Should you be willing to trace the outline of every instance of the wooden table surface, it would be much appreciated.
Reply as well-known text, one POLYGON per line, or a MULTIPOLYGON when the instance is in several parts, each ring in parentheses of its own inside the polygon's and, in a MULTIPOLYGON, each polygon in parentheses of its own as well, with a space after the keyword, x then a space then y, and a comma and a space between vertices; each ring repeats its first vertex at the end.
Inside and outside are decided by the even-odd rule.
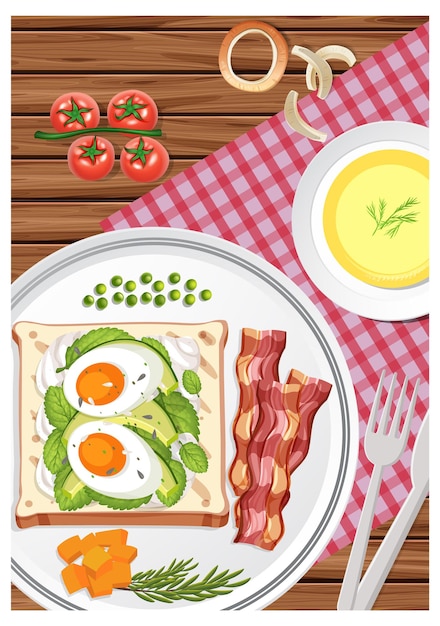
MULTIPOLYGON (((42 258, 75 241, 102 232, 98 222, 118 209, 186 168, 281 110, 288 90, 296 89, 301 97, 307 94, 302 61, 291 54, 283 79, 272 89, 263 93, 247 93, 229 86, 221 76, 218 65, 219 48, 227 32, 235 25, 249 19, 258 19, 274 26, 283 34, 290 48, 296 43, 314 50, 328 44, 343 44, 353 51, 359 63, 428 20, 427 16, 357 17, 344 16, 280 17, 258 16, 226 17, 32 16, 12 17, 12 281, 42 258), (57 96, 70 91, 84 91, 96 99, 105 117, 107 101, 116 93, 127 88, 138 88, 150 94, 158 105, 162 141, 170 155, 170 167, 162 180, 152 184, 137 184, 124 177, 116 163, 113 172, 102 181, 86 182, 72 176, 65 160, 69 141, 41 141, 33 138, 35 130, 50 130, 49 109, 57 96)), ((429 508, 427 499, 374 606, 378 610, 429 609, 429 508)), ((350 550, 349 546, 314 567, 290 590, 269 606, 268 610, 336 609, 338 595, 350 550)), ((272 60, 268 40, 250 34, 236 45, 232 60, 237 74, 253 80, 266 73, 272 60)), ((12 610, 39 610, 43 609, 12 585, 12 610)), ((386 524, 371 533, 366 562, 367 566, 390 524, 386 524)), ((113 138, 117 156, 125 141, 117 135, 113 138)), ((344 71, 344 64, 332 63, 336 73, 344 71)))

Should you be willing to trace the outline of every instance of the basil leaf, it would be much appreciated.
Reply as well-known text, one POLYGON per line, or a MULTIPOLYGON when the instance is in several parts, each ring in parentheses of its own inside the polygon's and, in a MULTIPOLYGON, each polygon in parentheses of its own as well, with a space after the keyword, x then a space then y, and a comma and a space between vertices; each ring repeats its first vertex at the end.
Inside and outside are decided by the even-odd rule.
POLYGON ((127 332, 117 328, 104 327, 104 328, 93 329, 84 335, 75 340, 71 346, 66 349, 66 364, 64 368, 57 369, 57 372, 62 371, 69 368, 81 355, 102 344, 118 340, 134 340, 134 337, 127 332))
POLYGON ((66 511, 77 510, 89 504, 93 500, 86 491, 86 486, 82 487, 72 498, 66 495, 63 491, 63 486, 67 478, 72 472, 71 465, 67 464, 57 473, 54 484, 54 491, 55 499, 61 511, 66 511))
POLYGON ((66 461, 67 453, 66 447, 62 442, 63 430, 54 429, 49 436, 44 445, 43 452, 43 460, 48 470, 53 474, 55 474, 63 468, 66 461))
POLYGON ((208 467, 208 459, 204 450, 199 445, 192 442, 189 442, 181 446, 179 453, 183 462, 188 469, 197 473, 203 473, 207 471, 208 467))
POLYGON ((199 394, 201 389, 201 382, 199 377, 197 373, 192 370, 184 370, 182 377, 182 382, 183 386, 188 393, 195 395, 199 394))
POLYGON ((159 354, 168 364, 172 369, 172 364, 171 359, 167 350, 163 344, 155 338, 151 337, 143 337, 142 342, 151 348, 159 354))
POLYGON ((44 407, 46 415, 50 424, 58 429, 64 430, 68 423, 77 412, 68 402, 66 398, 62 387, 54 386, 50 386, 46 392, 44 400, 44 407))
POLYGON ((154 399, 168 415, 178 433, 190 433, 198 440, 200 432, 199 427, 199 422, 197 414, 194 408, 188 399, 183 396, 180 392, 175 391, 167 395, 161 392, 154 399))
POLYGON ((132 499, 126 499, 111 497, 100 493, 86 486, 86 492, 90 498, 100 504, 115 510, 128 510, 140 507, 141 505, 149 502, 152 496, 152 494, 145 497, 132 499))

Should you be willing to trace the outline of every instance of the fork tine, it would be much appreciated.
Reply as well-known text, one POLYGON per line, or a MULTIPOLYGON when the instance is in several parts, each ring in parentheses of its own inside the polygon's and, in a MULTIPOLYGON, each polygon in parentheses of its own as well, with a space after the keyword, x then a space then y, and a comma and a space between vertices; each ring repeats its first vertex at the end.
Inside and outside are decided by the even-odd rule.
POLYGON ((367 430, 373 432, 377 414, 377 410, 380 402, 384 378, 385 378, 386 370, 382 370, 381 375, 370 414, 367 426, 367 430))
POLYGON ((413 416, 417 399, 419 383, 421 379, 417 378, 414 388, 413 393, 409 407, 407 413, 402 431, 401 438, 404 443, 405 446, 408 438, 411 426, 413 416))
POLYGON ((406 376, 401 389, 401 391, 397 406, 394 414, 390 428, 389 434, 392 436, 397 436, 399 429, 402 414, 402 410, 407 388, 408 379, 406 376))
POLYGON ((397 375, 398 374, 394 373, 392 379, 390 387, 388 393, 385 405, 383 409, 380 421, 376 433, 384 433, 389 419, 391 406, 393 398, 393 394, 397 375))

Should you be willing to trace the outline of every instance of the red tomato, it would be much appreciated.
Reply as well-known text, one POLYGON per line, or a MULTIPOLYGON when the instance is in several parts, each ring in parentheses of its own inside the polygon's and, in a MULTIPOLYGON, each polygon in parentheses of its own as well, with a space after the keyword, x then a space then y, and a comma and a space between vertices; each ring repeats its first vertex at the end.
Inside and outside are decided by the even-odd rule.
POLYGON ((126 176, 137 182, 152 182, 158 179, 165 173, 168 168, 169 162, 169 157, 168 153, 161 143, 152 138, 146 137, 136 137, 127 143, 121 152, 120 159, 120 165, 122 170, 126 176))
POLYGON ((66 132, 96 127, 98 126, 100 119, 100 114, 97 102, 89 95, 79 92, 70 92, 58 97, 52 105, 50 112, 50 119, 53 127, 59 132, 66 132))
POLYGON ((133 89, 120 92, 111 99, 108 105, 107 114, 109 124, 114 127, 131 129, 136 130, 151 130, 156 126, 158 118, 158 109, 153 99, 147 94, 141 91, 133 89))
POLYGON ((68 164, 71 171, 75 176, 85 180, 96 180, 104 178, 112 169, 115 158, 115 153, 112 143, 106 139, 96 136, 78 137, 70 146, 68 152, 68 164))

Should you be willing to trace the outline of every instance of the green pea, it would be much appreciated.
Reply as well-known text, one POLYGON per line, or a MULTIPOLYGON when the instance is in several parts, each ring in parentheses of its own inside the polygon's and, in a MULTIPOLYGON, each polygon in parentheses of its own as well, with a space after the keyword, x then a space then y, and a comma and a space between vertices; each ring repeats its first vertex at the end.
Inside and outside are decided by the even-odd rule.
POLYGON ((138 301, 138 299, 136 295, 132 294, 128 296, 127 295, 126 302, 127 306, 132 307, 136 305, 138 301))
POLYGON ((152 287, 154 291, 159 292, 163 290, 164 289, 164 285, 163 281, 158 280, 154 282, 152 287))
POLYGON ((94 297, 91 295, 86 295, 83 299, 83 304, 84 306, 89 307, 93 305, 94 303, 94 297))
POLYGON ((107 289, 105 285, 106 284, 100 283, 95 286, 95 293, 99 295, 103 295, 106 291, 107 289))
POLYGON ((115 293, 113 296, 113 301, 115 304, 119 304, 123 302, 124 301, 124 297, 123 293, 119 292, 115 292, 115 293))
POLYGON ((149 292, 146 292, 142 293, 140 298, 142 303, 146 303, 144 304, 151 302, 152 298, 152 296, 149 292))
POLYGON ((163 306, 165 304, 166 300, 165 296, 161 295, 157 295, 154 299, 154 304, 159 307, 163 306))
POLYGON ((169 296, 170 300, 175 301, 179 300, 179 299, 181 295, 179 290, 175 289, 174 289, 169 292, 169 296))
POLYGON ((122 277, 118 275, 116 275, 112 277, 110 282, 112 287, 118 287, 122 285, 123 281, 122 277))
POLYGON ((185 284, 185 288, 190 291, 192 291, 197 288, 197 283, 195 279, 188 279, 185 284))
POLYGON ((192 294, 187 294, 184 298, 184 303, 189 306, 190 306, 194 304, 196 299, 194 295, 192 294))
POLYGON ((106 298, 102 297, 101 297, 96 301, 96 305, 99 310, 102 310, 106 308, 108 304, 108 300, 106 298))
POLYGON ((212 292, 208 289, 205 289, 200 292, 200 299, 204 301, 206 301, 210 300, 212 296, 212 292))
POLYGON ((136 285, 135 281, 130 280, 126 282, 124 287, 127 292, 131 292, 135 290, 136 289, 136 285))
POLYGON ((152 278, 152 274, 148 272, 146 272, 141 275, 140 279, 143 284, 147 284, 151 282, 153 277, 152 278))
POLYGON ((176 284, 180 281, 181 277, 179 273, 175 272, 173 273, 171 273, 168 279, 171 284, 176 284))

